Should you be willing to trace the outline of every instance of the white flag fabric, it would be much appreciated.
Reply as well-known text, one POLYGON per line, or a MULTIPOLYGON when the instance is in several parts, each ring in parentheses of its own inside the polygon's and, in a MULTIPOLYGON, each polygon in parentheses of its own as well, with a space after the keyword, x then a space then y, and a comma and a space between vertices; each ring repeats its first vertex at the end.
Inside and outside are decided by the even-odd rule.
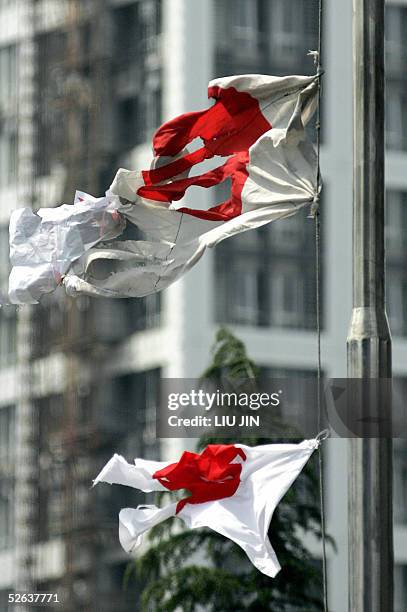
POLYGON ((10 261, 12 265, 9 281, 9 296, 12 303, 37 303, 42 294, 54 291, 60 283, 74 261, 102 240, 114 239, 122 233, 126 225, 124 218, 117 211, 117 198, 110 196, 97 199, 87 195, 82 202, 79 198, 74 205, 64 205, 57 208, 40 209, 36 215, 30 208, 20 208, 12 213, 9 226, 10 248, 10 261))
POLYGON ((208 527, 230 539, 241 547, 258 570, 271 577, 275 576, 281 568, 268 537, 269 526, 275 508, 319 444, 319 439, 312 439, 296 444, 274 444, 251 447, 242 444, 228 445, 210 445, 200 454, 185 452, 178 463, 144 461, 137 458, 132 466, 122 456, 114 455, 94 481, 94 485, 100 482, 125 485, 147 492, 186 489, 192 492, 191 496, 161 508, 153 505, 142 505, 135 508, 123 508, 119 515, 119 537, 121 545, 128 553, 132 553, 140 546, 144 533, 154 526, 171 517, 180 517, 188 528, 208 527))
POLYGON ((10 279, 10 300, 15 303, 36 302, 41 294, 55 289, 55 278, 63 283, 68 293, 110 297, 143 297, 169 286, 197 262, 206 249, 233 235, 292 215, 315 199, 318 189, 316 182, 317 154, 304 129, 316 107, 317 97, 316 77, 295 76, 277 77, 262 75, 243 75, 217 79, 209 83, 208 94, 216 103, 207 110, 182 115, 160 126, 153 139, 154 157, 150 170, 140 171, 119 170, 104 198, 97 199, 82 193, 73 205, 52 209, 52 227, 46 224, 49 209, 41 209, 38 214, 18 211, 12 215, 10 237, 13 268, 10 279), (68 241, 51 240, 43 253, 41 248, 48 233, 57 234, 60 226, 70 233, 69 209, 72 215, 72 227, 76 224, 77 208, 91 212, 98 210, 115 211, 122 220, 137 227, 143 239, 112 241, 112 234, 102 231, 97 216, 87 222, 100 230, 97 240, 89 240, 85 231, 80 231, 85 238, 72 250, 68 241), (205 211, 178 204, 192 186, 207 188, 215 186, 231 179, 230 198, 205 211), (220 164, 212 170, 190 177, 191 169, 209 158, 220 164), (191 153, 187 146, 199 137, 203 146, 191 153), (26 239, 27 249, 21 248, 15 257, 17 235, 21 245, 26 239), (46 266, 46 283, 40 265, 46 266), (36 260, 31 259, 31 252, 37 253, 36 260))

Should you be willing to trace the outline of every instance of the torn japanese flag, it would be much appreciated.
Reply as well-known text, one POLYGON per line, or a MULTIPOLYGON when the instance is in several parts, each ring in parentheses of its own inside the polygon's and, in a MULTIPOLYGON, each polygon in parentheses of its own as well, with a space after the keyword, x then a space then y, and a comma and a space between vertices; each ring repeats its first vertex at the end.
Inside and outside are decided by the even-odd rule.
POLYGON ((83 294, 112 297, 141 297, 163 289, 173 282, 198 261, 206 249, 235 234, 292 215, 312 201, 318 193, 315 150, 304 129, 314 111, 317 97, 316 77, 295 76, 279 77, 260 75, 243 75, 217 79, 209 83, 208 94, 216 102, 209 109, 182 115, 160 127, 154 136, 153 145, 155 157, 149 170, 139 172, 120 169, 105 197, 97 199, 82 193, 73 206, 52 209, 52 225, 43 225, 49 215, 43 208, 38 215, 16 211, 11 220, 11 262, 14 266, 10 278, 10 297, 13 302, 37 301, 39 294, 55 288, 55 279, 61 279, 70 295, 83 294), (107 211, 114 209, 121 218, 136 226, 143 235, 143 239, 114 241, 101 230, 97 242, 86 238, 86 224, 80 234, 75 233, 76 249, 70 249, 69 241, 45 240, 47 233, 58 236, 60 226, 67 228, 70 222, 65 209, 71 209, 73 226, 77 206, 86 208, 96 216, 89 224, 99 224, 95 202, 107 211), (207 188, 217 185, 231 179, 230 197, 205 211, 185 206, 180 202, 191 186, 207 188), (216 167, 203 173, 190 176, 195 165, 210 159, 216 167), (191 152, 186 147, 196 139, 200 139, 202 146, 191 152), (24 235, 27 243, 26 249, 21 246, 24 235), (15 249, 17 234, 20 247, 15 249))
POLYGON ((161 508, 151 505, 122 509, 119 515, 119 537, 122 547, 130 554, 140 546, 144 532, 170 517, 178 517, 190 528, 207 527, 232 540, 242 548, 256 568, 268 576, 274 577, 281 568, 268 537, 269 526, 275 508, 319 444, 319 439, 304 440, 299 444, 274 444, 252 447, 240 444, 230 445, 208 445, 200 455, 185 451, 177 463, 159 462, 136 459, 134 464, 128 464, 122 456, 114 455, 94 481, 94 485, 100 482, 125 485, 147 492, 185 489, 191 492, 190 496, 161 508))

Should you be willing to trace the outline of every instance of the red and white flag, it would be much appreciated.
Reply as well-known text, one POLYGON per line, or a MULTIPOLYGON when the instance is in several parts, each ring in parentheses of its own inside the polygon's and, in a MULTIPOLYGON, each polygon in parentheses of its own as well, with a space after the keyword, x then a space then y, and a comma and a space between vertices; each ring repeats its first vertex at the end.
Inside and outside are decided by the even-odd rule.
MULTIPOLYGON (((37 260, 28 257, 22 248, 12 260, 13 268, 10 280, 10 298, 15 302, 35 301, 38 295, 56 285, 56 279, 62 278, 68 292, 111 297, 141 297, 163 289, 173 282, 198 261, 206 249, 235 234, 292 215, 315 199, 318 191, 315 150, 304 129, 317 105, 317 88, 316 77, 295 76, 277 77, 262 75, 244 75, 221 78, 210 82, 207 94, 216 102, 208 109, 182 115, 159 127, 153 139, 154 159, 149 170, 139 171, 119 170, 105 198, 96 199, 82 193, 77 194, 71 214, 78 205, 93 210, 94 204, 111 212, 112 206, 120 217, 138 228, 143 235, 142 240, 111 241, 100 225, 100 238, 97 244, 86 239, 86 224, 79 227, 76 220, 69 226, 63 213, 64 231, 70 235, 61 245, 43 238, 49 232, 60 235, 57 207, 53 212, 54 229, 48 224, 46 228, 31 211, 22 215, 18 210, 12 218, 10 240, 13 254, 17 227, 19 237, 25 236, 28 244, 27 253, 37 252, 37 260), (183 205, 182 200, 190 187, 214 188, 229 178, 231 183, 230 193, 226 200, 205 210, 183 205), (200 174, 197 165, 209 161, 215 167, 200 174), (188 151, 188 146, 199 138, 200 146, 196 150, 188 151), (44 280, 44 268, 49 270, 48 285, 44 280), (69 253, 65 252, 65 244, 70 246, 69 253)), ((100 223, 95 217, 93 227, 100 223)), ((44 209, 38 212, 44 218, 44 209)))
POLYGON ((147 492, 156 491, 173 491, 185 489, 191 492, 190 496, 161 508, 153 505, 142 505, 135 508, 123 508, 119 515, 119 537, 121 545, 130 554, 140 546, 144 533, 154 526, 171 517, 178 517, 190 528, 208 527, 238 544, 245 552, 255 567, 266 575, 273 577, 279 572, 280 566, 268 536, 270 522, 275 508, 319 444, 318 438, 295 444, 274 444, 251 447, 240 444, 228 445, 208 445, 201 454, 184 452, 177 463, 149 461, 135 458, 134 464, 128 464, 123 457, 116 455, 108 462, 94 481, 94 485, 100 482, 125 485, 147 492))

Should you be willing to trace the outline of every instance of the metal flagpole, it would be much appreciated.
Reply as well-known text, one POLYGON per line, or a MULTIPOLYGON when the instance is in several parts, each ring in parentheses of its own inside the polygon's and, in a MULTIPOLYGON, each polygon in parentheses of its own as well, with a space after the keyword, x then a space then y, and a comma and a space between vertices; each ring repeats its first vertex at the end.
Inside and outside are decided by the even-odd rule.
MULTIPOLYGON (((384 221, 384 0, 353 0, 353 65, 354 87, 354 186, 353 231, 353 313, 347 345, 348 355, 348 377, 353 378, 391 378, 391 338, 385 308, 384 221)), ((392 519, 392 438, 360 438, 350 439, 349 492, 349 609, 353 612, 391 612, 393 608, 393 544, 392 519)), ((391 406, 382 404, 379 408, 384 416, 391 406)))

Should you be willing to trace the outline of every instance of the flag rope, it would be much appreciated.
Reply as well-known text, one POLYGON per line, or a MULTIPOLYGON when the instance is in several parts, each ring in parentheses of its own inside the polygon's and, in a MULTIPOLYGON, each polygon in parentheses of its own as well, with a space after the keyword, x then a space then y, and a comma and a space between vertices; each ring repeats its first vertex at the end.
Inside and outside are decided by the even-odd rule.
MULTIPOLYGON (((316 284, 315 288, 316 306, 317 359, 317 396, 318 430, 321 431, 322 423, 321 384, 322 374, 321 339, 321 228, 319 204, 321 188, 320 156, 321 104, 321 78, 323 73, 321 60, 322 50, 323 15, 323 0, 319 0, 318 7, 318 51, 309 53, 313 56, 317 68, 318 98, 315 126, 316 134, 316 151, 317 155, 316 174, 316 190, 311 211, 315 227, 315 276, 316 284)), ((324 474, 323 454, 322 445, 318 446, 318 460, 319 482, 321 529, 322 552, 323 596, 324 612, 328 612, 328 592, 326 548, 325 513, 324 474)))
MULTIPOLYGON (((184 215, 183 211, 182 213, 181 211, 180 219, 177 230, 175 238, 173 243, 170 247, 169 251, 165 259, 164 266, 166 263, 168 267, 168 259, 170 256, 177 243, 177 241, 181 228, 184 215)), ((154 292, 157 293, 161 290, 156 288, 162 278, 162 275, 158 275, 157 281, 156 282, 154 286, 154 292)))

